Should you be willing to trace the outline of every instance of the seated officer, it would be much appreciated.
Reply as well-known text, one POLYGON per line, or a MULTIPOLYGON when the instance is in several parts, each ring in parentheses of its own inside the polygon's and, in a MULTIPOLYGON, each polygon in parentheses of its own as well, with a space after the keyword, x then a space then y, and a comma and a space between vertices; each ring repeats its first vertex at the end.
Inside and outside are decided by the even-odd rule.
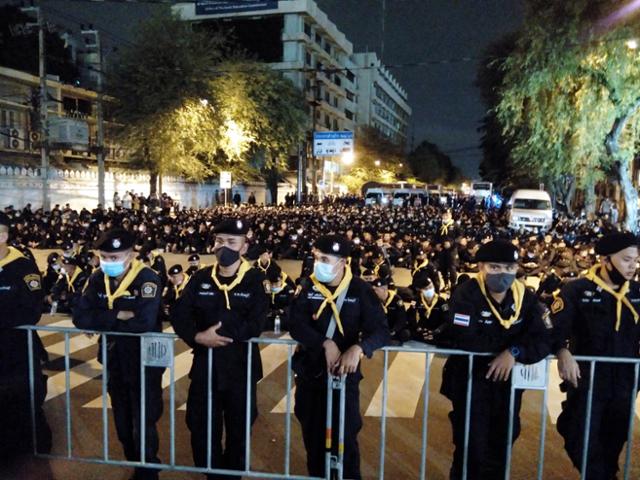
POLYGON ((382 304, 383 309, 386 314, 392 340, 396 342, 402 343, 409 340, 411 336, 407 319, 407 313, 404 302, 395 288, 390 288, 388 278, 377 278, 370 282, 376 295, 382 304))
MULTIPOLYGON (((511 371, 516 361, 523 363, 535 363, 549 355, 551 323, 546 312, 534 295, 521 283, 515 280, 518 269, 518 251, 512 243, 504 240, 486 242, 478 251, 476 257, 479 267, 479 276, 460 285, 455 291, 449 303, 449 313, 447 325, 447 337, 451 340, 453 348, 475 352, 491 352, 494 356, 474 358, 472 377, 472 396, 470 408, 468 454, 468 480, 500 479, 504 477, 508 434, 511 371)), ((468 356, 450 356, 444 366, 441 393, 451 400, 453 409, 450 415, 455 449, 450 479, 462 478, 465 436, 465 420, 468 378, 468 356)), ((520 433, 519 414, 522 390, 517 390, 515 395, 512 442, 516 440, 520 433)))
POLYGON ((178 264, 175 264, 167 271, 168 283, 163 292, 162 311, 162 321, 169 321, 170 310, 186 286, 190 278, 183 270, 182 266, 178 264))
POLYGON ((188 264, 189 266, 186 271, 186 274, 190 276, 191 278, 195 272, 201 268, 200 256, 197 254, 193 254, 188 257, 188 264))
POLYGON ((270 301, 270 305, 267 320, 266 330, 273 330, 275 326, 275 321, 276 317, 280 317, 280 328, 283 330, 288 330, 289 308, 295 294, 296 289, 296 285, 280 267, 273 262, 266 272, 266 278, 263 283, 265 287, 265 292, 269 295, 270 301))
POLYGON ((75 296, 81 294, 84 287, 90 275, 79 266, 79 260, 75 257, 63 257, 61 261, 62 271, 57 281, 54 285, 49 300, 50 304, 56 304, 58 313, 70 313, 72 301, 75 296))
MULTIPOLYGON (((84 290, 72 307, 74 325, 81 329, 133 333, 156 332, 160 331, 158 318, 161 301, 160 279, 153 270, 140 261, 135 259, 134 238, 127 230, 113 229, 103 234, 96 244, 96 249, 100 251, 101 266, 90 277, 84 290)), ((128 461, 141 462, 140 441, 141 384, 140 371, 140 338, 131 336, 108 336, 108 390, 112 405, 116 431, 128 461)), ((160 463, 157 455, 159 441, 156 425, 162 414, 163 405, 161 384, 163 368, 146 368, 145 373, 145 440, 144 460, 149 463, 160 463)), ((137 467, 133 479, 138 480, 154 480, 158 478, 158 470, 137 467)))
POLYGON ((440 295, 437 292, 433 282, 427 272, 423 270, 413 277, 411 288, 414 298, 407 312, 408 323, 411 333, 411 337, 415 340, 428 343, 438 343, 438 340, 446 326, 448 311, 447 301, 440 295))

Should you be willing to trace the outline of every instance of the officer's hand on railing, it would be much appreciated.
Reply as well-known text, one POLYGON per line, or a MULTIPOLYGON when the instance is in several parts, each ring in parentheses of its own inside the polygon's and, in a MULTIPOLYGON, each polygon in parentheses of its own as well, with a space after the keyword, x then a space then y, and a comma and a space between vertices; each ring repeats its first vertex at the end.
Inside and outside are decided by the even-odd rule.
POLYGON ((515 364, 515 359, 509 350, 505 350, 487 365, 490 367, 485 378, 495 381, 506 381, 508 380, 512 369, 515 364))
POLYGON ((334 341, 330 339, 324 341, 323 345, 327 367, 328 372, 331 373, 334 369, 340 358, 341 353, 338 347, 334 341))
POLYGON ((117 313, 117 319, 125 321, 129 320, 135 316, 134 312, 122 310, 117 313))
POLYGON ((226 346, 233 342, 233 339, 216 334, 222 325, 220 321, 217 324, 207 329, 196 334, 195 339, 196 343, 198 343, 204 346, 213 348, 222 347, 226 346))
POLYGON ((557 352, 558 364, 558 372, 561 379, 570 383, 576 388, 578 387, 578 381, 581 377, 579 365, 569 350, 564 348, 557 352))
POLYGON ((336 366, 337 368, 336 374, 339 375, 354 373, 356 372, 359 362, 363 355, 362 348, 358 345, 354 345, 341 355, 336 366))

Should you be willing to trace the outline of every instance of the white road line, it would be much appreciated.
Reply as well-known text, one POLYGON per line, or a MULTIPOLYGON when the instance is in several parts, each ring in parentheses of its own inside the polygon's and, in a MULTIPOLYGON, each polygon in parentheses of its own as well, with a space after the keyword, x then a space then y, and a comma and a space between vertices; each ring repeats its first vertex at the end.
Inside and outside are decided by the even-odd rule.
MULTIPOLYGON (((415 353, 399 352, 394 359, 388 371, 387 417, 402 418, 413 418, 421 396, 424 382, 425 353, 415 353)), ((383 385, 381 381, 366 411, 365 416, 371 416, 380 417, 382 413, 382 401, 383 385)), ((433 355, 428 358, 432 361, 433 355)))

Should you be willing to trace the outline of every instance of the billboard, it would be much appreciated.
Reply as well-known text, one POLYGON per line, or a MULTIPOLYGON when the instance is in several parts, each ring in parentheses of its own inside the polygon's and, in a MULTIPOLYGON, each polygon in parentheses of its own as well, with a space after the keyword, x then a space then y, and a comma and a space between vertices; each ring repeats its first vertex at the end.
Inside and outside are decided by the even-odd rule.
POLYGON ((332 131, 322 132, 316 131, 313 135, 313 140, 314 156, 337 156, 347 152, 353 152, 354 144, 354 135, 352 131, 332 131))
POLYGON ((211 15, 227 13, 235 13, 251 11, 269 10, 278 8, 278 0, 196 0, 195 11, 196 15, 211 15))

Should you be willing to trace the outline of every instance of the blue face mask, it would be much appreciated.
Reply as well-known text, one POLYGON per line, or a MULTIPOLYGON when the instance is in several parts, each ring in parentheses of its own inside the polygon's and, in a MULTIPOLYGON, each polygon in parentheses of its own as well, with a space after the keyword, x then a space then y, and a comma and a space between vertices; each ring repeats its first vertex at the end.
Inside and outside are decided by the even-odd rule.
POLYGON ((336 277, 338 273, 334 271, 334 267, 330 264, 318 262, 316 261, 314 264, 314 274, 318 281, 322 283, 331 283, 336 277))
POLYGON ((110 262, 102 261, 100 265, 101 269, 107 276, 112 277, 117 277, 121 275, 125 272, 126 266, 126 262, 122 261, 110 262))

